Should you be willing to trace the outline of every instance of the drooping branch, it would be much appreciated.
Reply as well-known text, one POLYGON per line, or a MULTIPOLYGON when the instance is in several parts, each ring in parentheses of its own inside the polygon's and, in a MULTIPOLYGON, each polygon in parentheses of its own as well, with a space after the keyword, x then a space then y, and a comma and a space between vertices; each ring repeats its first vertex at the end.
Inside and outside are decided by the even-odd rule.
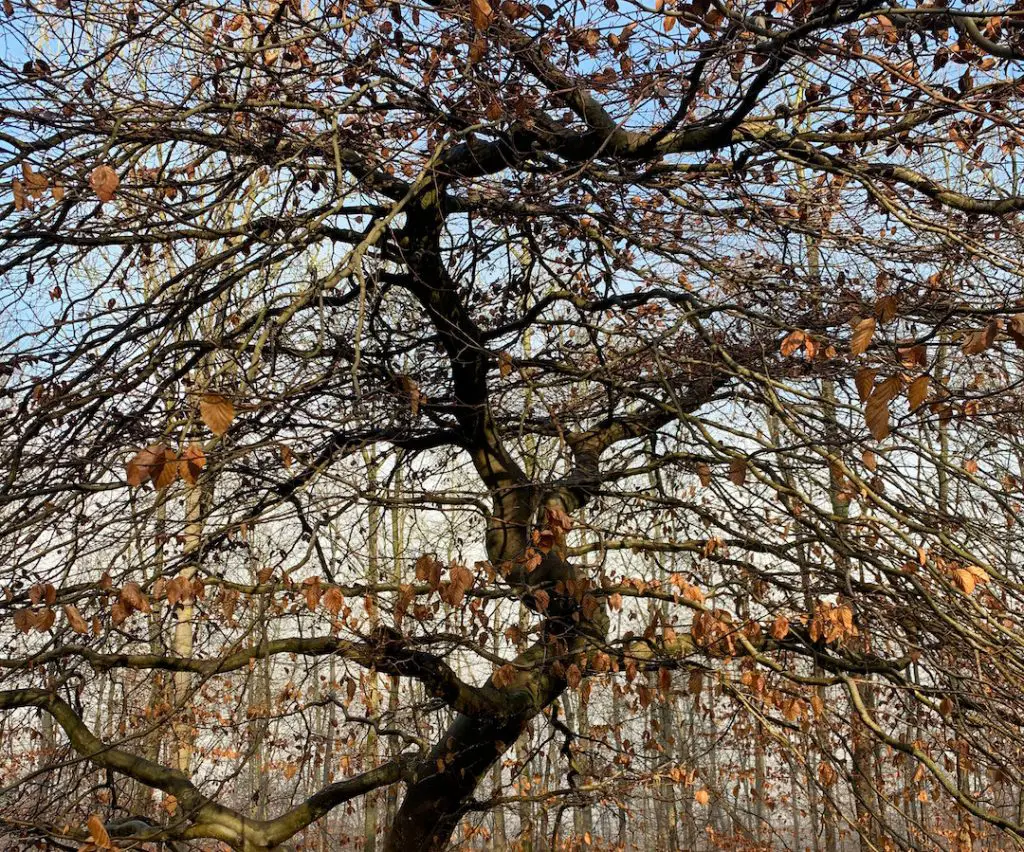
MULTIPOLYGON (((220 657, 202 658, 152 654, 119 654, 98 652, 86 646, 62 646, 38 655, 29 664, 34 667, 69 657, 82 658, 97 670, 124 669, 182 672, 210 677, 246 668, 254 661, 282 654, 293 654, 311 657, 337 656, 383 673, 416 679, 422 682, 431 694, 442 699, 452 708, 472 716, 488 715, 500 707, 497 692, 475 687, 461 680, 451 667, 437 656, 408 647, 400 636, 386 631, 377 631, 370 642, 353 642, 331 637, 287 638, 254 645, 220 657)), ((25 660, 1 659, 0 667, 14 669, 27 668, 25 660)))
POLYGON ((275 848, 341 803, 402 779, 412 766, 411 757, 400 758, 356 776, 326 786, 286 813, 270 820, 253 820, 232 809, 219 804, 199 791, 192 781, 181 772, 101 741, 88 727, 70 705, 56 694, 35 688, 0 691, 0 710, 36 707, 50 714, 65 732, 74 750, 97 766, 113 771, 149 787, 173 795, 188 825, 177 822, 167 827, 155 826, 145 834, 144 840, 210 838, 222 840, 241 852, 253 852, 275 848))

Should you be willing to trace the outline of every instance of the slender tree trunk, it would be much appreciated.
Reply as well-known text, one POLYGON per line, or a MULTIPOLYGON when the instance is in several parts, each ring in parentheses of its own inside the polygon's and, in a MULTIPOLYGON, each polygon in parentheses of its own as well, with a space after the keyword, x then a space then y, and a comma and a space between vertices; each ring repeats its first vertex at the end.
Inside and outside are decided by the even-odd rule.
MULTIPOLYGON (((364 450, 363 455, 367 470, 367 487, 369 495, 367 542, 368 546, 367 583, 370 587, 376 586, 380 579, 379 556, 379 537, 381 522, 381 508, 376 502, 378 461, 370 451, 364 450)), ((376 852, 379 814, 378 809, 379 797, 377 791, 371 791, 364 797, 363 852, 376 852)), ((368 718, 373 718, 379 713, 378 675, 371 669, 366 676, 366 706, 368 718)), ((371 727, 367 732, 364 754, 364 771, 372 768, 378 764, 378 744, 376 732, 371 727)), ((371 628, 380 627, 380 618, 376 592, 371 592, 366 596, 371 603, 369 617, 371 628)))
MULTIPOLYGON (((173 677, 174 697, 174 723, 172 727, 175 743, 175 767, 184 773, 188 773, 194 746, 194 729, 191 710, 191 675, 186 672, 175 672, 173 677)), ((180 576, 190 584, 195 576, 198 567, 194 560, 198 558, 202 529, 202 491, 200 486, 187 488, 186 497, 184 554, 188 562, 180 576)), ((191 657, 193 653, 195 609, 191 590, 177 606, 175 617, 176 621, 172 643, 172 652, 179 657, 191 657)))
MULTIPOLYGON (((402 565, 405 551, 404 510, 399 504, 399 499, 403 493, 403 461, 400 454, 396 459, 392 482, 393 505, 390 509, 392 565, 392 582, 396 587, 401 584, 403 577, 402 565)), ((386 824, 390 826, 394 821, 398 806, 398 785, 391 785, 386 792, 384 807, 386 824)), ((397 714, 400 703, 400 679, 391 676, 388 694, 388 708, 389 718, 394 719, 397 714)), ((399 756, 400 744, 396 738, 392 737, 389 743, 389 755, 392 760, 399 756)))

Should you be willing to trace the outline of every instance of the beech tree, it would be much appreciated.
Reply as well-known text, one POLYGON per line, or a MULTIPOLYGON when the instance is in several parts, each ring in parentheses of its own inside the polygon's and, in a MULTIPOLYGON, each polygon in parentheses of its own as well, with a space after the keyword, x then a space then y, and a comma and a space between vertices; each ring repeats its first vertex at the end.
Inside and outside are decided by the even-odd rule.
POLYGON ((5 0, 1 67, 0 560, 0 820, 15 842, 54 849, 167 848, 440 850, 447 848, 991 849, 1024 847, 1024 570, 1020 567, 1024 317, 1021 147, 1024 6, 827 0, 678 0, 251 2, 5 0))

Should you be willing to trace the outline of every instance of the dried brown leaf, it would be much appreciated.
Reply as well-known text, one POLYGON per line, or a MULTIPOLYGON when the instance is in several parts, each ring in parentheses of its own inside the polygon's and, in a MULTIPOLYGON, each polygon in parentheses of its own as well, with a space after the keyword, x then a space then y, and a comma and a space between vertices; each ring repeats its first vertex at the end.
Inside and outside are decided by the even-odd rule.
POLYGON ((474 27, 478 30, 482 31, 487 29, 491 22, 494 16, 494 11, 488 0, 470 0, 470 5, 471 19, 474 27))
POLYGON ((863 402, 867 400, 871 394, 874 387, 874 382, 878 372, 875 368, 863 368, 855 374, 855 383, 860 401, 863 402))
POLYGON ((111 840, 103 822, 99 816, 94 814, 89 817, 87 822, 87 826, 91 840, 100 849, 108 849, 112 848, 111 840))
POLYGON ((231 400, 219 394, 213 393, 207 393, 202 396, 199 406, 201 418, 207 427, 216 435, 222 435, 227 431, 234 419, 235 415, 234 405, 231 400))
POLYGON ((928 375, 921 375, 914 380, 908 388, 907 394, 910 410, 913 411, 920 407, 925 401, 928 392, 930 379, 928 375))
POLYGON ((205 452, 200 444, 192 442, 181 453, 179 464, 179 474, 189 485, 195 485, 206 462, 205 452))
POLYGON ((89 628, 88 624, 74 605, 68 604, 63 607, 64 612, 68 622, 74 632, 84 634, 89 633, 89 628))
POLYGON ((851 355, 857 356, 864 353, 868 349, 876 328, 876 320, 872 317, 867 317, 859 320, 854 324, 850 347, 851 355))
POLYGON ((114 170, 105 164, 94 168, 90 175, 89 182, 93 190, 102 202, 108 202, 112 200, 119 185, 119 178, 114 170))

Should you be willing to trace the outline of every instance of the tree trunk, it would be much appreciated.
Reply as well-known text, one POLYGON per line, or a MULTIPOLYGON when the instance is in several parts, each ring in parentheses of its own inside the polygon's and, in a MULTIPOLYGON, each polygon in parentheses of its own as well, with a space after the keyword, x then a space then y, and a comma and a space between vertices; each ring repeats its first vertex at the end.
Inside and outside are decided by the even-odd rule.
POLYGON ((541 665, 550 653, 546 643, 539 642, 518 657, 515 667, 522 672, 515 696, 525 706, 510 715, 475 718, 460 713, 418 768, 389 832, 384 848, 386 852, 439 852, 444 849, 463 815, 467 801, 482 778, 507 749, 522 735, 528 722, 537 715, 561 693, 566 685, 564 680, 547 672, 541 665))

